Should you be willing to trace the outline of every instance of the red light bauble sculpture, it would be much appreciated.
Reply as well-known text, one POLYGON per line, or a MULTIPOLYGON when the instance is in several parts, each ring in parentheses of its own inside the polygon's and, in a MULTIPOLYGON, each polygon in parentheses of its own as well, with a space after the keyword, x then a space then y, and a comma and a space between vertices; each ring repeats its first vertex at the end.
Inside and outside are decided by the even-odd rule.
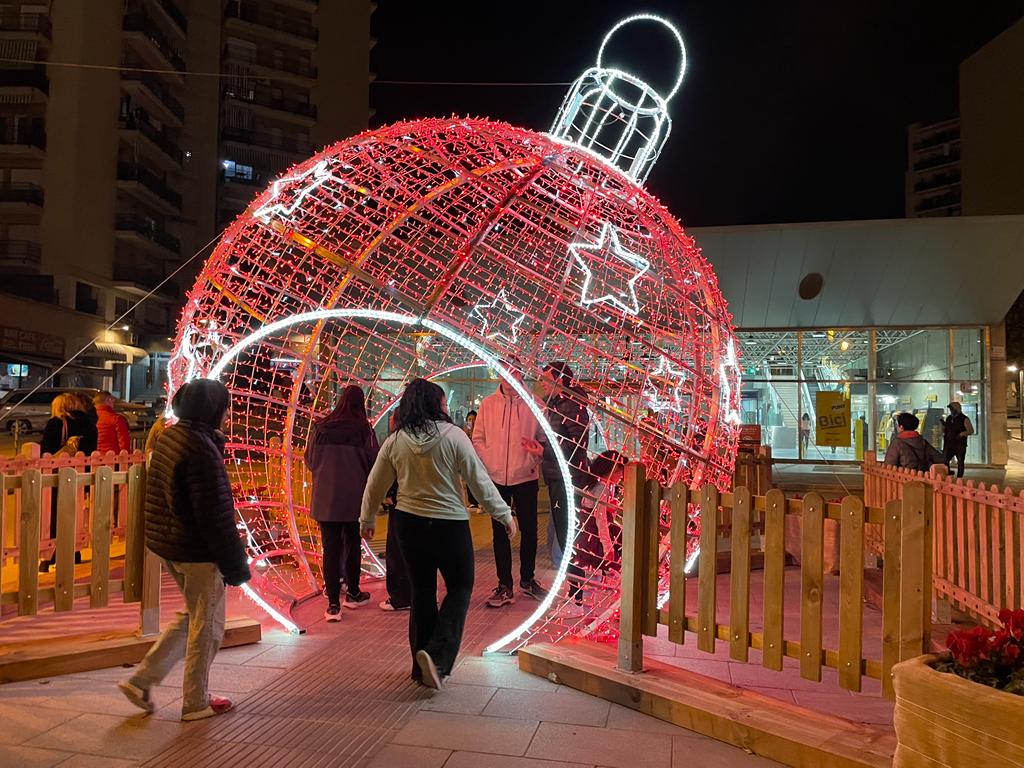
MULTIPOLYGON (((413 376, 443 378, 447 372, 515 356, 529 380, 549 361, 567 361, 575 370, 581 393, 605 444, 649 465, 666 482, 729 484, 737 440, 739 374, 731 319, 711 269, 674 217, 638 182, 650 163, 624 164, 600 150, 608 141, 582 147, 578 136, 544 134, 485 119, 445 118, 398 123, 344 140, 282 174, 228 229, 198 276, 181 317, 169 374, 171 390, 194 376, 219 375, 233 395, 227 458, 235 486, 239 526, 257 567, 252 593, 280 608, 320 588, 318 528, 307 514, 307 481, 300 458, 313 421, 331 409, 336 391, 352 382, 365 387, 375 414, 380 414, 413 376)), ((565 633, 567 624, 557 619, 561 598, 554 595, 545 622, 532 621, 513 641, 541 628, 551 638, 565 633)), ((577 631, 602 632, 614 595, 591 606, 595 622, 572 622, 577 631)))

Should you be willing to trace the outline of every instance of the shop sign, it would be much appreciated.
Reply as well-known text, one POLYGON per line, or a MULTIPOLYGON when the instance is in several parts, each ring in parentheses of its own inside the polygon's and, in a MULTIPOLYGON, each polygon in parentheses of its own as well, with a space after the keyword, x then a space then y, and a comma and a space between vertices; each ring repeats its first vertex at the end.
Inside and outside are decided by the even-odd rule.
POLYGON ((754 451, 761 445, 762 435, 761 426, 758 424, 741 424, 739 428, 739 450, 754 451))
POLYGON ((837 447, 849 447, 851 443, 851 412, 850 401, 842 391, 818 391, 816 397, 817 427, 815 433, 815 442, 816 446, 837 447))
POLYGON ((60 336, 5 326, 0 326, 0 351, 12 353, 21 353, 63 359, 65 352, 65 339, 60 336))

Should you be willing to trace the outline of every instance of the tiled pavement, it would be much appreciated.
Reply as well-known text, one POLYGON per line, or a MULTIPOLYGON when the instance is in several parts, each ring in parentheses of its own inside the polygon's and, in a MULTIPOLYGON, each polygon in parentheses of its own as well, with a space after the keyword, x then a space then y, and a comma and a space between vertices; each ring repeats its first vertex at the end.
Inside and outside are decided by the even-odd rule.
MULTIPOLYGON (((200 723, 180 723, 180 666, 154 694, 160 708, 152 717, 140 716, 113 686, 130 672, 119 668, 0 686, 0 766, 34 768, 91 766, 165 768, 264 768, 321 768, 349 766, 364 768, 554 768, 585 766, 611 768, 751 767, 775 765, 743 751, 519 671, 513 658, 479 658, 483 645, 519 619, 529 607, 523 600, 510 610, 490 611, 480 606, 493 581, 491 558, 479 553, 476 603, 467 623, 463 659, 444 690, 435 694, 409 681, 405 614, 386 614, 371 606, 346 612, 338 625, 315 621, 306 636, 296 637, 268 628, 260 645, 222 650, 211 674, 214 692, 235 698, 237 711, 200 723)), ((380 585, 371 588, 375 603, 382 597, 380 585)), ((314 603, 303 609, 317 613, 324 607, 314 603)))

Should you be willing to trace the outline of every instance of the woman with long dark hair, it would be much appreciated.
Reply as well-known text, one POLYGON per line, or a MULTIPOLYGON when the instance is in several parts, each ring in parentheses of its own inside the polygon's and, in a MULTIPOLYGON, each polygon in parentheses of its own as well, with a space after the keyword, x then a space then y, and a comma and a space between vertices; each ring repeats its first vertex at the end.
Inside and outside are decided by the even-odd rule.
POLYGON ((409 633, 413 658, 412 677, 435 690, 452 671, 459 649, 474 583, 474 549, 460 479, 464 480, 484 509, 503 525, 511 539, 518 532, 509 506, 503 501, 464 431, 451 423, 442 387, 423 379, 414 379, 406 389, 399 404, 398 428, 383 444, 371 472, 363 496, 360 520, 364 537, 373 537, 376 513, 395 479, 399 482, 395 509, 389 516, 409 571, 412 593, 409 633), (437 603, 437 575, 440 571, 447 591, 439 610, 437 603))
POLYGON ((345 387, 333 412, 315 423, 306 448, 305 463, 313 477, 311 516, 319 523, 323 553, 323 572, 328 602, 325 619, 331 622, 340 620, 341 610, 340 579, 344 576, 346 586, 345 607, 357 608, 369 600, 370 594, 360 590, 361 560, 361 542, 359 528, 360 499, 378 451, 377 438, 367 419, 364 393, 357 385, 345 387))

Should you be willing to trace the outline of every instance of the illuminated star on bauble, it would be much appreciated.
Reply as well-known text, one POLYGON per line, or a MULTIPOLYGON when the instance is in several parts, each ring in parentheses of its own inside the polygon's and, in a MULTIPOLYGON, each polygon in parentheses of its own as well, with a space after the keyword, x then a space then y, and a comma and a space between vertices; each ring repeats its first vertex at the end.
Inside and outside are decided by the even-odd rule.
POLYGON ((682 411, 682 398, 681 389, 686 376, 685 370, 675 368, 666 356, 661 355, 658 366, 654 370, 650 371, 644 388, 645 401, 650 408, 657 412, 671 410, 678 413, 682 411))
POLYGON ((505 289, 500 289, 493 301, 486 301, 476 304, 472 309, 469 315, 480 323, 480 333, 487 338, 496 340, 503 339, 510 344, 516 344, 519 338, 520 326, 525 321, 525 314, 516 309, 509 301, 505 289))
POLYGON ((584 280, 581 292, 581 305, 586 306, 602 303, 609 303, 630 314, 639 314, 639 304, 635 285, 650 268, 650 262, 638 255, 627 251, 620 243, 616 229, 612 224, 604 222, 599 239, 596 243, 575 243, 569 246, 570 253, 584 274, 584 280), (625 287, 618 287, 608 281, 608 274, 617 275, 624 268, 631 275, 625 282, 625 287), (595 278, 595 271, 590 264, 595 260, 600 262, 599 276, 595 278))
POLYGON ((324 159, 303 172, 278 179, 272 186, 272 193, 268 202, 253 212, 253 216, 267 222, 274 216, 284 219, 290 218, 296 211, 300 209, 306 197, 315 190, 332 180, 342 182, 341 178, 330 172, 331 159, 324 159), (290 201, 282 203, 279 199, 281 191, 293 183, 307 179, 307 185, 295 191, 290 201))

